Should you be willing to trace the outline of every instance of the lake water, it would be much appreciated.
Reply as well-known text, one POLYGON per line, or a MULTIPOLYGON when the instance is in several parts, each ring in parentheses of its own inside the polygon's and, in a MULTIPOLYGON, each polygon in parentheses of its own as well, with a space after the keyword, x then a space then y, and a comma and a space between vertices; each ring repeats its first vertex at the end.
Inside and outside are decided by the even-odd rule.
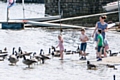
MULTIPOLYGON (((37 18, 44 17, 45 11, 45 9, 44 4, 25 4, 25 18, 37 18)), ((22 4, 20 4, 16 3, 13 7, 10 8, 9 13, 9 17, 10 19, 14 19, 23 18, 23 9, 22 4)), ((7 10, 7 3, 0 2, 0 20, 6 20, 7 10)))
MULTIPOLYGON (((20 59, 16 66, 10 66, 8 61, 6 58, 5 60, 0 62, 1 63, 0 70, 0 79, 3 80, 28 80, 26 79, 33 80, 68 80, 66 79, 73 80, 113 80, 113 76, 115 73, 116 77, 116 80, 120 80, 120 66, 118 65, 116 65, 117 70, 115 70, 108 68, 104 65, 97 65, 98 70, 87 70, 86 63, 80 63, 78 54, 69 55, 65 55, 64 53, 64 60, 62 61, 59 60, 59 58, 51 58, 51 59, 46 61, 45 64, 36 65, 32 65, 33 69, 25 69, 27 66, 22 63, 22 59, 20 59)), ((12 48, 15 47, 16 49, 16 51, 19 46, 25 51, 31 51, 39 53, 39 49, 43 49, 47 55, 48 51, 48 47, 49 49, 52 45, 55 46, 58 44, 58 40, 57 37, 59 34, 59 30, 55 29, 35 28, 26 28, 23 30, 1 30, 0 28, 0 49, 2 49, 5 47, 7 47, 9 53, 8 54, 10 55, 12 51, 12 48)), ((79 37, 80 33, 78 30, 74 30, 68 29, 70 30, 63 30, 64 45, 66 49, 71 50, 76 50, 77 46, 80 44, 79 37)), ((118 32, 112 31, 108 31, 106 35, 107 39, 109 43, 110 48, 113 52, 117 52, 120 51, 120 45, 119 41, 120 37, 120 33, 118 32)), ((11 8, 12 11, 10 17, 13 18, 21 18, 22 14, 22 11, 21 4, 16 4, 15 6, 11 8)), ((90 53, 88 57, 87 58, 88 60, 95 59, 95 53, 94 46, 95 48, 95 43, 93 43, 92 39, 92 37, 88 43, 87 50, 88 51, 85 51, 90 53)), ((43 14, 38 16, 44 17, 43 16, 44 14, 44 4, 25 4, 25 7, 26 5, 28 9, 31 9, 37 11, 39 11, 43 14)), ((6 12, 5 7, 6 9, 6 3, 4 3, 0 2, 0 20, 5 19, 6 12)), ((91 35, 93 31, 92 30, 88 30, 86 31, 87 35, 91 35)), ((31 16, 32 13, 30 13, 25 16, 31 16)), ((36 14, 33 14, 33 16, 36 16, 36 14)))

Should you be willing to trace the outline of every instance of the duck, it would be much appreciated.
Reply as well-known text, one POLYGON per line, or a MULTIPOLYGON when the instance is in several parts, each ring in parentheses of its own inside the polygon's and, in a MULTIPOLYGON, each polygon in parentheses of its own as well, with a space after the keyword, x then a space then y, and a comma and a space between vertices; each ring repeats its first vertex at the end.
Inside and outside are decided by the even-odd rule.
POLYGON ((116 70, 118 69, 114 67, 116 66, 115 65, 107 64, 106 65, 107 67, 112 68, 116 70))
POLYGON ((17 53, 15 50, 14 46, 13 48, 12 55, 9 56, 8 60, 12 65, 15 64, 16 66, 16 64, 19 60, 19 58, 18 60, 19 56, 17 56, 16 57, 17 53), (14 52, 15 54, 16 52, 16 54, 15 56, 14 52))
POLYGON ((109 56, 117 56, 118 54, 119 53, 120 53, 120 52, 113 53, 111 52, 113 51, 109 50, 110 54, 109 56))
POLYGON ((51 54, 52 54, 52 57, 60 57, 60 53, 55 53, 53 50, 51 54))
POLYGON ((93 64, 90 64, 90 61, 87 61, 87 69, 94 69, 95 70, 97 66, 93 64))
POLYGON ((31 64, 32 66, 33 63, 37 63, 37 61, 33 59, 26 59, 26 57, 27 56, 23 55, 23 61, 22 61, 26 66, 27 64, 29 69, 31 64))

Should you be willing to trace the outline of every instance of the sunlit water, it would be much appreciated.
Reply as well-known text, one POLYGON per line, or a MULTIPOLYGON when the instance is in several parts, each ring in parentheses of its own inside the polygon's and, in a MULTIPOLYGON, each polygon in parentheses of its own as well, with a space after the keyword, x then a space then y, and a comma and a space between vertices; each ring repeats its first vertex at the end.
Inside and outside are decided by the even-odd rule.
MULTIPOLYGON (((1 63, 0 70, 0 79, 3 80, 28 80, 26 79, 33 80, 68 80, 66 79, 73 80, 113 80, 113 76, 115 73, 116 77, 116 80, 120 80, 120 67, 119 65, 115 66, 119 69, 115 70, 111 69, 106 67, 105 65, 97 65, 98 70, 87 70, 86 63, 79 63, 79 54, 67 55, 64 54, 64 60, 62 61, 59 60, 59 58, 52 58, 50 55, 51 59, 46 61, 45 64, 41 64, 37 65, 38 64, 32 65, 33 69, 25 69, 27 66, 22 63, 22 59, 20 59, 16 66, 10 66, 8 61, 6 58, 5 60, 0 62, 1 63)), ((7 47, 9 53, 8 54, 10 55, 12 51, 12 48, 15 47, 17 51, 18 47, 22 47, 23 51, 30 51, 37 52, 39 55, 39 50, 42 49, 44 50, 47 55, 48 51, 48 47, 49 49, 53 44, 53 46, 57 46, 58 42, 57 36, 59 35, 59 30, 54 30, 39 28, 27 28, 23 30, 17 30, 19 31, 13 30, 0 30, 0 49, 2 49, 5 47, 7 47)), ((64 45, 66 49, 71 50, 76 50, 78 45, 80 44, 79 38, 80 32, 81 31, 75 30, 63 30, 64 45)), ((120 48, 120 44, 119 41, 120 37, 120 33, 112 31, 108 31, 106 35, 107 39, 109 43, 110 49, 112 49, 113 52, 118 52, 120 48)), ((85 51, 90 53, 90 54, 87 58, 88 60, 95 59, 95 49, 94 51, 95 44, 91 38, 89 42, 88 41, 87 51, 85 51)), ((0 18, 4 19, 4 11, 5 10, 0 8, 0 12, 2 12, 3 10, 3 13, 0 13, 0 18)), ((93 31, 92 30, 88 30, 86 31, 87 35, 91 35, 93 31)), ((0 7, 4 7, 3 6, 5 7, 5 3, 0 3, 0 7)), ((25 5, 27 6, 32 8, 31 5, 25 5)), ((11 15, 14 17, 16 16, 11 15)), ((40 5, 35 5, 38 6, 40 5)), ((21 12, 22 14, 22 9, 21 12)))

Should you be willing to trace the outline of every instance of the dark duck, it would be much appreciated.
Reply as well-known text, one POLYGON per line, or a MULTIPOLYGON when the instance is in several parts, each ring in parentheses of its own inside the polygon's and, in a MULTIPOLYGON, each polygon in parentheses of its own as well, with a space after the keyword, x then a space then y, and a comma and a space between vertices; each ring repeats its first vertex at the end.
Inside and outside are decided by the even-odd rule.
POLYGON ((90 63, 90 61, 87 61, 87 69, 91 69, 96 70, 96 65, 90 63))

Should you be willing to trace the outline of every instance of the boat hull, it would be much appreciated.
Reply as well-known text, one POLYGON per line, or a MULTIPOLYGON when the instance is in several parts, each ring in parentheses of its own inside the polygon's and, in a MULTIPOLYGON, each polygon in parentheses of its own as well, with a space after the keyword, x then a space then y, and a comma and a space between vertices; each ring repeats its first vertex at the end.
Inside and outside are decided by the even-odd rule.
POLYGON ((109 3, 105 6, 102 7, 107 11, 109 11, 113 10, 118 9, 118 1, 109 3))
POLYGON ((4 23, 0 23, 2 24, 1 27, 3 29, 24 29, 24 24, 22 23, 10 22, 2 22, 4 23))

